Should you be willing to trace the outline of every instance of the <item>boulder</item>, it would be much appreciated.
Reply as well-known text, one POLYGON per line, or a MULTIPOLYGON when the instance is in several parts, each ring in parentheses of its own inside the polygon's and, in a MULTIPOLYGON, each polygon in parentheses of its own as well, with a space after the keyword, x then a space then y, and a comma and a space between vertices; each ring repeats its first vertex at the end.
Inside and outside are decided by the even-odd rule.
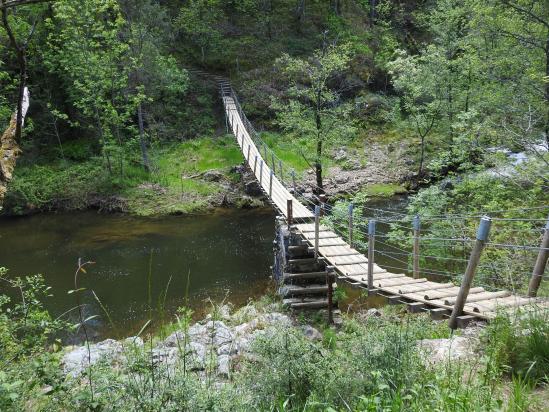
POLYGON ((202 175, 202 179, 206 181, 214 182, 218 182, 224 179, 224 174, 216 170, 209 170, 202 175))
POLYGON ((306 325, 301 328, 306 338, 312 341, 318 340, 322 340, 323 337, 321 333, 315 328, 309 325, 306 325))
POLYGON ((244 189, 245 193, 250 196, 257 197, 262 195, 262 191, 260 186, 258 182, 254 180, 246 183, 244 189))

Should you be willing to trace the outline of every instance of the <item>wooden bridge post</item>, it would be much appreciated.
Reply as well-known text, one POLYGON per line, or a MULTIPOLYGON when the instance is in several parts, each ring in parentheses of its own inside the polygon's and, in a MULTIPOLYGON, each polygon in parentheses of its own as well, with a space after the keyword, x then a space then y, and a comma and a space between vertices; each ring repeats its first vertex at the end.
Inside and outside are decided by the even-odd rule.
POLYGON ((319 234, 320 214, 320 207, 317 205, 315 205, 315 209, 314 213, 315 217, 315 236, 314 247, 315 251, 314 254, 315 258, 318 258, 319 240, 319 234))
POLYGON ((376 226, 376 221, 372 219, 368 223, 368 290, 373 290, 374 286, 373 283, 374 261, 375 236, 376 226))
POLYGON ((473 279, 484 247, 489 235, 491 224, 491 220, 487 215, 481 218, 477 232, 476 241, 470 256, 466 270, 461 283, 459 292, 455 302, 449 322, 449 327, 455 330, 458 326, 458 317, 462 314, 473 279))
POLYGON ((350 203, 348 207, 348 228, 349 244, 352 248, 353 246, 353 213, 354 207, 353 203, 350 203))
POLYGON ((263 169, 263 165, 264 161, 262 160, 260 160, 260 180, 259 178, 260 187, 262 188, 263 169))
POLYGON ((420 219, 419 215, 416 215, 413 220, 413 277, 418 280, 420 276, 419 265, 419 249, 420 223, 420 219))
POLYGON ((335 271, 333 266, 326 266, 326 280, 328 289, 327 293, 328 307, 328 323, 329 325, 333 324, 333 289, 334 273, 335 271))
POLYGON ((272 192, 273 178, 274 172, 271 168, 270 173, 269 190, 269 197, 272 197, 272 192))
POLYGON ((256 172, 257 161, 258 159, 258 155, 255 155, 254 165, 253 170, 254 176, 256 172))
POLYGON ((535 265, 532 274, 529 284, 528 295, 530 297, 536 297, 539 287, 541 283, 542 279, 549 256, 549 217, 547 223, 545 227, 544 233, 535 265))
POLYGON ((292 199, 287 199, 287 215, 288 229, 289 231, 293 223, 293 203, 292 199))

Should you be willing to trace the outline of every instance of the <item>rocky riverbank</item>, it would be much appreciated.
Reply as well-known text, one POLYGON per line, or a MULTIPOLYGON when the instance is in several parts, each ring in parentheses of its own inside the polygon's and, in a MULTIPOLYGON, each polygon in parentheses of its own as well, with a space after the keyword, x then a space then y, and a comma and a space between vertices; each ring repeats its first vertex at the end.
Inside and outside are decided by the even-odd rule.
MULTIPOLYGON (((254 305, 248 305, 231 314, 229 306, 223 306, 217 311, 215 316, 209 315, 204 319, 186 328, 181 328, 181 323, 166 337, 144 341, 141 337, 137 336, 118 341, 109 339, 86 346, 66 347, 61 362, 63 373, 69 377, 78 379, 84 375, 89 366, 101 365, 122 370, 130 368, 137 358, 146 356, 153 368, 171 374, 192 372, 204 379, 211 378, 221 381, 226 380, 246 362, 255 362, 254 344, 258 339, 269 340, 273 338, 283 330, 291 330, 304 336, 307 340, 321 342, 326 339, 326 332, 322 333, 322 328, 307 323, 280 310, 280 306, 273 304, 260 311, 254 305)), ((474 357, 478 346, 478 337, 481 327, 477 326, 468 329, 463 335, 444 338, 418 340, 417 345, 427 362, 435 364, 449 360, 470 359, 474 357)), ((392 316, 384 314, 383 310, 372 309, 356 314, 347 320, 373 325, 380 320, 390 321, 392 316)), ((338 330, 335 335, 345 336, 346 331, 338 330)))

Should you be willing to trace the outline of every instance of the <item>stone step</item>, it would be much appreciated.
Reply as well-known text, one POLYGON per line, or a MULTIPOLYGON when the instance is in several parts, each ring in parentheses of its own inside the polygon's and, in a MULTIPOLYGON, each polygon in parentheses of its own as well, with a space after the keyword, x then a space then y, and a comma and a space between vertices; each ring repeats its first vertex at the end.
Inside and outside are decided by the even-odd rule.
POLYGON ((316 272, 294 273, 284 273, 283 278, 283 282, 289 281, 287 282, 298 280, 310 279, 321 278, 326 278, 326 272, 318 271, 320 272, 316 272))

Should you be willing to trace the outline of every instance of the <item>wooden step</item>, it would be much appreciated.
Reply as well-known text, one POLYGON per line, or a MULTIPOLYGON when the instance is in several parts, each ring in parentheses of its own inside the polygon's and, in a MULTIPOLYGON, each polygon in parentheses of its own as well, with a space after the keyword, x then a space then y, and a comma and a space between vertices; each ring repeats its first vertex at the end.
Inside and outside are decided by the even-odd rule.
POLYGON ((319 309, 328 307, 328 299, 308 298, 289 298, 283 300, 283 304, 288 306, 292 309, 319 309))
POLYGON ((328 291, 328 286, 325 284, 310 284, 305 286, 293 285, 285 285, 280 288, 280 294, 286 297, 290 297, 311 294, 321 294, 325 296, 328 291))
POLYGON ((324 271, 319 271, 317 272, 293 273, 284 273, 283 277, 283 281, 289 281, 307 279, 322 278, 326 278, 326 272, 324 271))

